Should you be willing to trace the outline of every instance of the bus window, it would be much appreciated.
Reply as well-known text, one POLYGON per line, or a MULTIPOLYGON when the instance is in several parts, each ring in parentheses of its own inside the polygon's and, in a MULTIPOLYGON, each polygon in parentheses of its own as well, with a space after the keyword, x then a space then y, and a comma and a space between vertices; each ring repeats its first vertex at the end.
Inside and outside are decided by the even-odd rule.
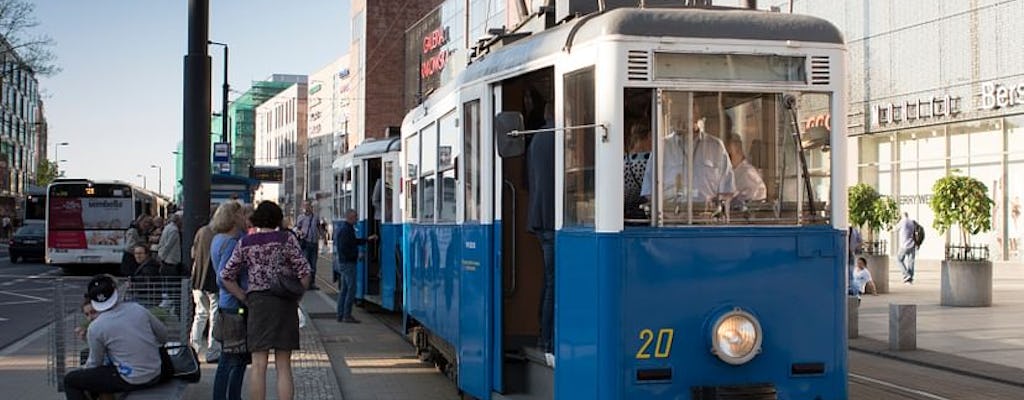
POLYGON ((658 198, 657 208, 660 224, 816 224, 829 222, 830 170, 829 131, 822 127, 808 127, 798 122, 829 110, 830 98, 825 94, 781 94, 662 91, 658 96, 657 163, 647 163, 639 195, 644 199, 658 198), (799 135, 794 135, 794 129, 800 129, 799 135))

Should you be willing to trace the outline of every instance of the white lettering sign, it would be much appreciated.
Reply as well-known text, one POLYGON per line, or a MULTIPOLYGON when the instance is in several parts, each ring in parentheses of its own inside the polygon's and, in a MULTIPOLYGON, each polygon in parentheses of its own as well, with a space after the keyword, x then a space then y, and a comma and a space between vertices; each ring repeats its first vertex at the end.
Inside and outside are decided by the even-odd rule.
POLYGON ((984 110, 993 110, 1003 108, 1012 107, 1024 103, 1024 84, 1018 84, 1014 86, 1007 86, 991 82, 983 83, 980 95, 981 99, 979 109, 984 110))

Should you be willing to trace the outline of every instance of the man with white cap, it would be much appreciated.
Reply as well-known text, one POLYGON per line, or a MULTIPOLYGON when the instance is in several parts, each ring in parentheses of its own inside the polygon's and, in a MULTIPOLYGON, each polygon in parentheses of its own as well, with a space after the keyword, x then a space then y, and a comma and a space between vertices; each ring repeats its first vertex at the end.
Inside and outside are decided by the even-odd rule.
POLYGON ((90 324, 86 335, 90 352, 84 368, 69 372, 64 378, 66 398, 70 400, 88 399, 86 392, 97 393, 117 393, 143 389, 161 382, 161 361, 159 346, 166 341, 167 331, 163 323, 139 304, 121 301, 115 279, 110 274, 96 275, 88 284, 86 296, 98 315, 90 324))

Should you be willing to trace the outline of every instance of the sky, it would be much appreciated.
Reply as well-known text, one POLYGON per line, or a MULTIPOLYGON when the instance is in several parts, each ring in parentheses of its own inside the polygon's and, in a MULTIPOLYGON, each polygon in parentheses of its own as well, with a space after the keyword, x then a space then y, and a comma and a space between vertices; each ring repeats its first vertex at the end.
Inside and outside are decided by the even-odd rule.
MULTIPOLYGON (((162 192, 168 195, 173 193, 175 175, 174 152, 183 134, 183 61, 187 50, 188 0, 183 0, 31 0, 36 6, 35 15, 41 24, 34 32, 51 36, 56 42, 57 64, 63 69, 59 74, 41 80, 49 131, 48 158, 68 160, 60 165, 68 177, 121 180, 143 185, 141 174, 147 176, 148 188, 156 190, 159 184, 157 164, 162 167, 162 192), (55 143, 68 142, 68 146, 60 146, 55 157, 55 143)), ((229 47, 229 77, 232 91, 244 92, 254 80, 261 80, 275 73, 310 74, 347 52, 350 42, 349 0, 210 0, 210 40, 227 43, 229 47)), ((211 96, 212 111, 220 112, 223 47, 210 46, 212 78, 211 96)))

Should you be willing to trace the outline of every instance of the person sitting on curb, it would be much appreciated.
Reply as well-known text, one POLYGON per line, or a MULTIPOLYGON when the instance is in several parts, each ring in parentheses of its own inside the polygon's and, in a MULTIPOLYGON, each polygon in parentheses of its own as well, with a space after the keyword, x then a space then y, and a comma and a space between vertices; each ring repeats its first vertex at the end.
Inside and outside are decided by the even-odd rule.
POLYGON ((865 257, 858 257, 849 290, 849 294, 858 298, 859 299, 862 294, 866 293, 865 289, 870 289, 870 294, 877 295, 877 291, 869 270, 867 268, 867 263, 865 257))
POLYGON ((87 286, 87 295, 93 308, 98 314, 88 327, 86 335, 89 346, 89 356, 83 368, 68 372, 64 378, 66 399, 81 400, 97 397, 86 393, 118 393, 140 390, 161 383, 161 358, 159 346, 167 340, 167 330, 163 323, 139 304, 130 302, 121 302, 115 278, 107 274, 95 276, 87 286))

